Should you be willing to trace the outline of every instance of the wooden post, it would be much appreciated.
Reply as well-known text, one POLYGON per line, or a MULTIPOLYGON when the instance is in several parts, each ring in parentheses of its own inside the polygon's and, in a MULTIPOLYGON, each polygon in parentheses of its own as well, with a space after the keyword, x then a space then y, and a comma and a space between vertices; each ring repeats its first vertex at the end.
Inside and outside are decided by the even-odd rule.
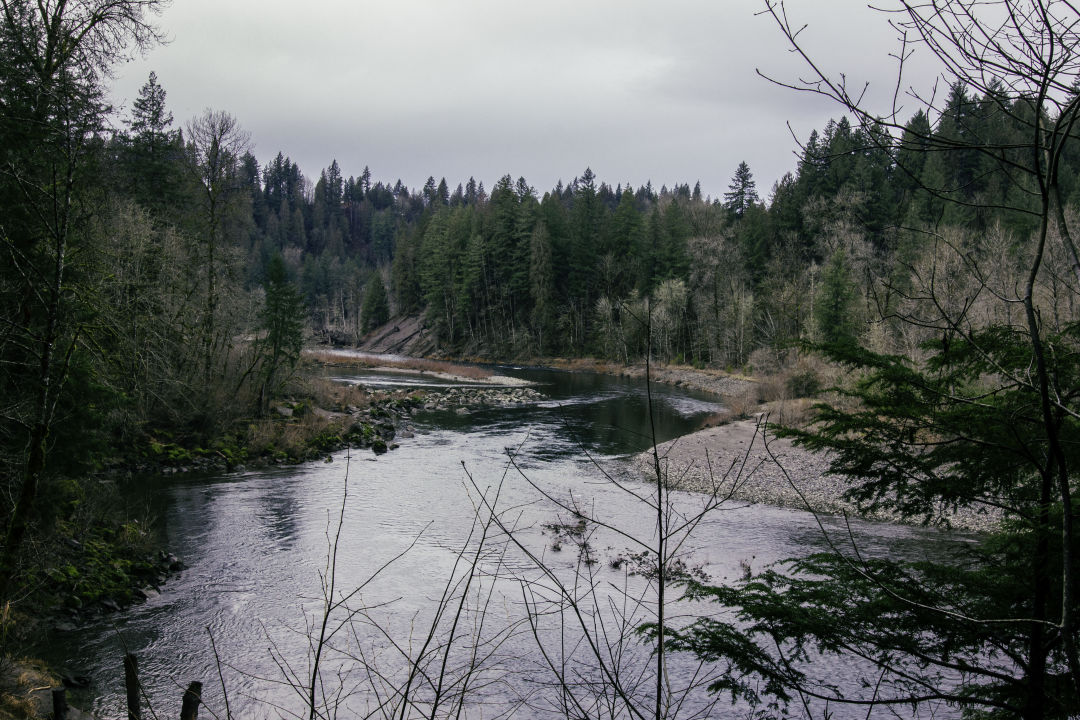
POLYGON ((198 714, 198 710, 201 700, 201 695, 202 683, 197 681, 192 681, 183 696, 183 700, 181 714, 181 720, 197 720, 198 714))
POLYGON ((53 716, 54 720, 66 720, 68 711, 65 688, 61 687, 52 689, 53 716))
POLYGON ((128 714, 127 715, 128 720, 141 720, 141 709, 137 659, 134 654, 128 653, 124 658, 125 682, 128 714))

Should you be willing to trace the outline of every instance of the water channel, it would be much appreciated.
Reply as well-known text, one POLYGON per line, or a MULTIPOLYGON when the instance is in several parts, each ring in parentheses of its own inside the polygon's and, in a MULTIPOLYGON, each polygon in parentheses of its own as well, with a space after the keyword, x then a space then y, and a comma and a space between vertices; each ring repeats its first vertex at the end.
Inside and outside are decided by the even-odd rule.
MULTIPOLYGON (((450 618, 465 596, 447 676, 471 687, 465 716, 490 717, 517 707, 520 718, 542 716, 559 702, 550 698, 552 656, 584 677, 591 660, 566 614, 552 602, 554 583, 574 584, 586 608, 598 606, 606 629, 646 619, 648 602, 629 608, 649 584, 631 572, 637 545, 602 526, 587 526, 588 553, 576 546, 578 518, 559 505, 573 505, 648 543, 655 537, 656 517, 632 493, 651 495, 651 486, 626 474, 625 457, 651 446, 645 385, 637 380, 527 368, 500 368, 500 372, 535 382, 545 400, 509 408, 490 408, 461 415, 452 411, 419 413, 412 419, 416 434, 385 456, 362 451, 336 453, 331 461, 215 476, 148 479, 127 490, 130 500, 155 518, 166 545, 188 565, 152 599, 59 636, 43 652, 54 665, 91 678, 92 709, 102 717, 124 716, 122 660, 125 650, 136 653, 147 694, 159 717, 177 715, 182 688, 191 680, 203 681, 206 706, 224 716, 220 669, 233 717, 306 716, 303 699, 294 686, 309 681, 313 636, 318 636, 328 555, 344 500, 344 520, 336 549, 335 597, 355 591, 329 624, 341 628, 323 659, 327 696, 339 691, 341 718, 381 713, 380 702, 395 700, 388 689, 405 671, 404 655, 419 655, 444 595, 450 618), (514 528, 514 543, 496 526, 480 546, 475 511, 497 492, 499 517, 514 528), (534 625, 524 621, 526 607, 543 619, 534 625), (535 556, 554 569, 548 576, 536 568, 535 556), (464 572, 476 556, 478 573, 464 572)), ((816 519, 804 512, 738 503, 725 505, 698 528, 687 545, 689 561, 717 582, 740 575, 745 562, 755 567, 824 547, 816 519)), ((657 442, 692 431, 720 407, 715 398, 667 386, 653 386, 657 442)), ((866 552, 933 553, 936 543, 930 530, 860 522, 856 528, 866 552)), ((339 380, 382 386, 418 384, 416 376, 335 369, 339 380)), ((648 666, 647 646, 631 641, 620 661, 648 666)), ((701 504, 700 496, 676 495, 676 504, 688 513, 701 504)), ((673 677, 691 671, 673 662, 673 677)), ((438 635, 445 642, 447 619, 438 635)))

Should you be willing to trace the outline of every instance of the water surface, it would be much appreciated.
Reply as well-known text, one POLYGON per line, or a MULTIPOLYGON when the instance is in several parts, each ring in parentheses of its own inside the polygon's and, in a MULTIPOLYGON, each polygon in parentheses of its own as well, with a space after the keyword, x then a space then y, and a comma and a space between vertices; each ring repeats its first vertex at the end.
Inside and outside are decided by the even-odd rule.
MULTIPOLYGON (((636 380, 538 369, 504 369, 506 373, 534 381, 546 399, 518 407, 421 413, 412 418, 417 434, 383 457, 362 451, 336 453, 331 462, 207 477, 148 479, 128 489, 130 501, 144 503, 157 520, 166 545, 189 565, 152 599, 59 637, 44 653, 57 665, 93 679, 94 710, 107 717, 123 717, 122 658, 126 648, 138 655, 144 683, 159 715, 176 715, 183 686, 193 680, 203 681, 206 704, 217 712, 224 708, 219 668, 234 717, 267 717, 303 712, 303 699, 293 686, 307 683, 339 517, 345 518, 336 545, 335 597, 353 592, 332 618, 335 650, 324 653, 328 693, 342 687, 340 717, 377 714, 385 696, 371 691, 402 677, 404 655, 416 656, 439 641, 424 643, 440 607, 462 608, 460 627, 439 625, 442 642, 453 632, 457 649, 448 663, 447 675, 470 685, 466 716, 488 717, 517 708, 519 717, 539 717, 558 710, 547 665, 553 653, 584 677, 594 665, 566 608, 554 602, 561 582, 609 633, 653 617, 649 582, 629 573, 640 542, 655 543, 657 518, 646 502, 656 488, 625 474, 625 455, 696 429, 708 415, 721 409, 716 398, 665 386, 653 386, 654 423, 649 421, 646 385, 636 380), (493 503, 514 540, 493 525, 481 547, 475 518, 486 518, 485 503, 493 503), (574 536, 575 508, 601 523, 587 523, 584 536, 574 536), (476 574, 464 572, 471 558, 478 557, 476 574), (524 622, 528 610, 540 620, 524 622), (538 557, 552 572, 538 569, 538 557)), ((824 547, 817 520, 805 512, 733 503, 712 514, 686 543, 687 562, 719 582, 772 562, 824 547)), ((867 552, 920 556, 940 552, 941 545, 929 530, 858 522, 854 528, 867 552)), ((407 386, 418 377, 333 369, 342 381, 407 386)), ((635 640, 624 647, 620 659, 648 679, 649 649, 635 640)), ((688 514, 701 506, 702 497, 675 493, 675 507, 688 514)), ((670 670, 676 684, 692 677, 690 662, 676 661, 670 670)), ((713 608, 681 608, 678 612, 713 612, 713 608)), ((838 520, 825 518, 825 523, 841 531, 838 520)))

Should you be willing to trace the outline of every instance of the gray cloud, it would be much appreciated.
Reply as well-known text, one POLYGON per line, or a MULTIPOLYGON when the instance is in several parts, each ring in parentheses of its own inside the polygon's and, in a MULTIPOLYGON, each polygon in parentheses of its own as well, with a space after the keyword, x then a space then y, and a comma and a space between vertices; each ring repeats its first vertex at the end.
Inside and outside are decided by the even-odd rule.
MULTIPOLYGON (((417 0, 399 3, 323 0, 300 6, 278 0, 186 0, 167 9, 160 22, 173 41, 120 68, 113 91, 118 103, 129 106, 150 70, 156 70, 180 123, 209 107, 229 110, 250 132, 263 162, 280 150, 291 156, 312 179, 336 157, 347 175, 370 166, 375 177, 419 186, 428 175, 445 176, 452 186, 472 175, 489 185, 503 174, 522 175, 541 192, 592 167, 607 182, 670 184, 701 180, 705 193, 722 195, 738 162, 748 160, 763 191, 795 164, 788 120, 802 137, 841 111, 818 99, 779 88, 757 77, 755 67, 784 79, 797 79, 800 68, 758 0, 673 0, 663 3, 622 0, 511 2, 504 0, 417 0)), ((886 100, 890 92, 888 48, 893 34, 880 15, 848 0, 788 2, 791 12, 812 23, 805 40, 829 70, 850 69, 853 83, 870 77, 886 100)))

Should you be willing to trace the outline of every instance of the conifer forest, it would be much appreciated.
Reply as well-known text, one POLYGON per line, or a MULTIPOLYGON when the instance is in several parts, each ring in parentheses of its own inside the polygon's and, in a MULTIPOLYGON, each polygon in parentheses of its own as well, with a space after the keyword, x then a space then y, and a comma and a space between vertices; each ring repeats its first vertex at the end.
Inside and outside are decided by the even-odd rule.
MULTIPOLYGON (((164 41, 157 0, 0 0, 0 602, 0 651, 11 652, 40 609, 72 611, 127 592, 153 542, 112 488, 133 471, 204 456, 231 470, 270 445, 258 433, 281 432, 310 381, 305 348, 359 346, 389 325, 416 321, 436 358, 539 365, 589 359, 608 366, 680 367, 780 386, 786 399, 802 400, 805 414, 776 435, 822 457, 860 512, 935 527, 956 510, 997 517, 993 530, 967 536, 953 555, 914 559, 862 554, 853 539, 722 582, 667 568, 669 537, 661 531, 650 577, 660 609, 677 597, 701 614, 686 620, 658 611, 625 633, 650 653, 637 685, 599 660, 603 702, 569 701, 585 687, 561 678, 562 717, 691 717, 694 702, 677 699, 665 664, 678 655, 710 669, 705 717, 832 717, 906 716, 932 706, 962 718, 1067 718, 1080 716, 1079 542, 1072 489, 1080 459, 1080 9, 1065 0, 912 0, 885 13, 909 46, 933 56, 942 68, 937 87, 899 88, 891 106, 873 107, 844 77, 821 70, 779 0, 757 3, 804 68, 799 77, 762 79, 831 101, 835 117, 799 141, 788 173, 764 188, 746 161, 731 168, 727 191, 707 195, 693 176, 672 185, 627 185, 596 167, 570 168, 554 187, 536 187, 514 167, 493 182, 432 172, 422 187, 407 187, 389 168, 343 167, 331 156, 317 175, 305 176, 286 148, 262 150, 228 107, 175 118, 167 87, 151 72, 130 107, 116 111, 107 97, 110 72, 123 58, 164 41), (823 656, 867 670, 866 688, 839 688, 817 662, 823 656)), ((331 717, 315 651, 300 716, 331 717)), ((321 425, 289 461, 321 460, 339 449, 321 425)), ((400 716, 450 716, 439 691, 414 704, 403 689, 400 716)), ((666 490, 658 457, 651 510, 665 529, 666 490)), ((512 535, 493 506, 478 504, 492 530, 512 535)), ((743 420, 768 410, 756 397, 735 412, 743 420)), ((325 583, 326 619, 341 609, 325 583)))

